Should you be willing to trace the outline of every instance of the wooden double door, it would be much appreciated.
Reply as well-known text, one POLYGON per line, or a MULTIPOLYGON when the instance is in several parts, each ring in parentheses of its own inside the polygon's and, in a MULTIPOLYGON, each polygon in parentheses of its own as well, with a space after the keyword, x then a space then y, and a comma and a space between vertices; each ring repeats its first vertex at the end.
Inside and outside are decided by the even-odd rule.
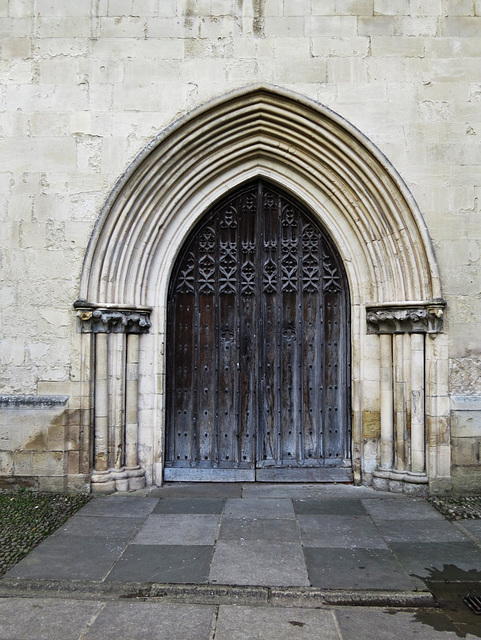
POLYGON ((343 266, 332 242, 311 214, 299 202, 278 187, 259 179, 230 193, 207 213, 186 241, 173 270, 169 290, 168 317, 166 446, 164 479, 184 481, 261 481, 284 482, 350 481, 350 368, 349 293, 343 266))

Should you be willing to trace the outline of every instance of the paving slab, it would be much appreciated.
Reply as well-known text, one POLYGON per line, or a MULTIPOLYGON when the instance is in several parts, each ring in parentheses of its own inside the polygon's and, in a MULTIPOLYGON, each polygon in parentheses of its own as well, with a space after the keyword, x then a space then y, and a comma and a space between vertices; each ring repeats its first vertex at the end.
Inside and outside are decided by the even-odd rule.
POLYGON ((215 607, 202 605, 185 605, 173 603, 159 603, 155 602, 139 603, 108 603, 99 614, 86 634, 82 636, 82 640, 119 640, 123 639, 136 640, 143 640, 147 638, 154 640, 210 640, 214 621, 215 607))
POLYGON ((439 640, 441 636, 445 640, 449 640, 461 637, 455 626, 444 613, 436 611, 429 611, 421 610, 416 613, 392 610, 388 612, 370 609, 366 610, 358 609, 354 610, 350 609, 345 611, 337 609, 336 614, 343 640, 395 640, 415 638, 419 640, 439 640))
POLYGON ((398 520, 391 519, 387 520, 377 520, 377 527, 387 542, 464 542, 468 540, 465 535, 446 520, 434 520, 430 519, 412 520, 398 520))
POLYGON ((368 516, 323 515, 298 515, 298 519, 303 545, 307 547, 356 548, 388 549, 387 544, 376 527, 368 516))
POLYGON ((362 503, 369 514, 375 522, 389 519, 398 520, 417 520, 421 519, 426 520, 434 520, 445 521, 444 517, 433 507, 425 500, 420 498, 410 498, 405 496, 389 497, 384 497, 377 499, 362 499, 362 503))
POLYGON ((7 577, 81 580, 79 579, 101 580, 105 577, 128 544, 128 538, 108 538, 65 535, 63 536, 50 536, 7 573, 7 577))
POLYGON ((132 541, 133 544, 161 545, 214 545, 218 534, 220 514, 153 514, 149 515, 132 541))
POLYGON ((293 503, 296 514, 311 515, 319 514, 332 515, 367 515, 366 511, 360 500, 354 499, 342 499, 344 498, 334 499, 294 499, 293 503))
POLYGON ((281 520, 269 519, 235 518, 236 517, 223 516, 218 539, 222 541, 251 541, 253 540, 271 542, 295 542, 300 543, 300 536, 298 524, 295 520, 285 519, 281 520))
POLYGON ((463 520, 457 522, 456 525, 457 528, 461 528, 461 530, 465 531, 475 539, 481 543, 481 520, 463 520))
POLYGON ((213 551, 213 546, 188 545, 148 545, 130 544, 126 550, 107 577, 107 581, 151 582, 168 583, 207 583, 213 551))
POLYGON ((55 536, 66 535, 109 538, 107 537, 130 539, 137 531, 141 526, 144 521, 145 517, 118 517, 106 518, 102 516, 92 516, 80 514, 75 514, 63 525, 55 532, 55 536))
POLYGON ((459 580, 463 572, 472 571, 481 571, 481 550, 471 542, 430 542, 400 543, 396 542, 390 543, 390 547, 409 575, 421 577, 417 582, 423 584, 422 578, 431 577, 437 572, 441 572, 444 580, 459 580))
POLYGON ((149 492, 149 496, 154 497, 166 497, 189 498, 197 497, 204 498, 225 498, 229 497, 238 498, 242 497, 244 485, 240 483, 167 483, 161 487, 154 489, 149 492))
POLYGON ((288 542, 278 543, 251 541, 240 542, 236 541, 230 542, 219 541, 216 546, 212 562, 209 581, 213 583, 226 584, 280 586, 310 586, 301 545, 297 543, 288 542))
POLYGON ((387 494, 380 492, 376 492, 371 488, 367 487, 341 484, 317 484, 266 483, 247 483, 243 485, 242 497, 271 498, 327 498, 350 497, 358 499, 362 497, 380 497, 387 494))
POLYGON ((224 508, 225 500, 222 498, 161 498, 151 513, 158 514, 220 514, 224 508))
POLYGON ((104 605, 99 602, 90 602, 43 598, 30 598, 26 599, 14 598, 0 599, 0 640, 77 640, 87 628, 90 621, 100 610, 104 605))
POLYGON ((272 608, 220 606, 215 635, 215 640, 253 640, 257 639, 268 640, 339 640, 335 619, 331 611, 325 610, 282 609, 272 608))
POLYGON ((250 519, 254 518, 271 519, 294 519, 295 515, 293 507, 292 500, 283 498, 276 499, 256 498, 245 498, 241 499, 227 499, 224 511, 224 515, 231 518, 243 518, 250 519))
POLYGON ((93 515, 105 518, 122 517, 138 517, 146 516, 152 511, 158 502, 156 498, 127 496, 118 496, 114 495, 105 497, 94 497, 83 507, 79 510, 78 514, 84 516, 93 515))
POLYGON ((343 549, 306 547, 304 551, 309 578, 312 585, 327 589, 354 589, 365 590, 369 589, 390 590, 413 590, 414 584, 390 550, 380 549, 343 549))

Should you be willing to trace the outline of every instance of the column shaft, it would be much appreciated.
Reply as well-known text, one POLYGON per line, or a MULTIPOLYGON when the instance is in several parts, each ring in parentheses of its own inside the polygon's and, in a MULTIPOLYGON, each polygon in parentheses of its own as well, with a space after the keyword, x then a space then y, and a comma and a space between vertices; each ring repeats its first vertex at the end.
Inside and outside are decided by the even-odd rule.
POLYGON ((381 381, 380 389, 381 411, 381 469, 391 469, 393 464, 393 387, 392 336, 388 334, 380 335, 381 381))
POLYGON ((94 441, 95 471, 106 471, 108 468, 108 333, 97 333, 95 337, 96 341, 95 366, 95 433, 94 441))
POLYGON ((412 334, 411 339, 411 467, 412 471, 421 473, 425 471, 425 393, 424 389, 425 367, 424 341, 425 339, 423 334, 412 334))

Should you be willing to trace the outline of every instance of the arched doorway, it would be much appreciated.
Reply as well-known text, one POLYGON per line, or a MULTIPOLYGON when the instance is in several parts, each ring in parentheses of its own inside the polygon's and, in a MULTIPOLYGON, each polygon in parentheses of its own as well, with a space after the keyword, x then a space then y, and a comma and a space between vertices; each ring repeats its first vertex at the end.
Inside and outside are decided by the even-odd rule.
POLYGON ((214 205, 190 234, 174 266, 169 289, 168 313, 166 450, 164 478, 168 480, 321 481, 352 481, 350 446, 350 406, 349 292, 342 262, 329 237, 306 208, 280 188, 260 179, 238 188, 214 205))
POLYGON ((146 483, 162 484, 167 449, 168 313, 169 289, 176 260, 196 225, 227 195, 257 179, 283 189, 332 239, 349 282, 351 458, 354 483, 369 482, 380 488, 410 492, 449 485, 451 448, 447 388, 447 334, 443 329, 444 306, 438 267, 426 225, 409 189, 386 158, 360 131, 324 106, 278 88, 252 87, 216 100, 182 118, 152 141, 129 167, 111 193, 94 228, 84 262, 76 308, 80 338, 78 346, 81 362, 79 402, 85 439, 85 458, 90 462, 92 488, 96 491, 125 490, 146 483))

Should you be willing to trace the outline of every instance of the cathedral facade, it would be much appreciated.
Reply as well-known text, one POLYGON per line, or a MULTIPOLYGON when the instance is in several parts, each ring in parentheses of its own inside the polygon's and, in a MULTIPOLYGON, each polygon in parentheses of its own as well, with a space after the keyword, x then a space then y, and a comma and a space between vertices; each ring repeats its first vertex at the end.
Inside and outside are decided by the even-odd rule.
POLYGON ((0 67, 1 197, 0 485, 110 493, 170 482, 348 482, 408 494, 479 492, 481 477, 481 52, 481 3, 477 0, 93 0, 77 3, 54 0, 4 0, 0 5, 2 63, 0 67))

